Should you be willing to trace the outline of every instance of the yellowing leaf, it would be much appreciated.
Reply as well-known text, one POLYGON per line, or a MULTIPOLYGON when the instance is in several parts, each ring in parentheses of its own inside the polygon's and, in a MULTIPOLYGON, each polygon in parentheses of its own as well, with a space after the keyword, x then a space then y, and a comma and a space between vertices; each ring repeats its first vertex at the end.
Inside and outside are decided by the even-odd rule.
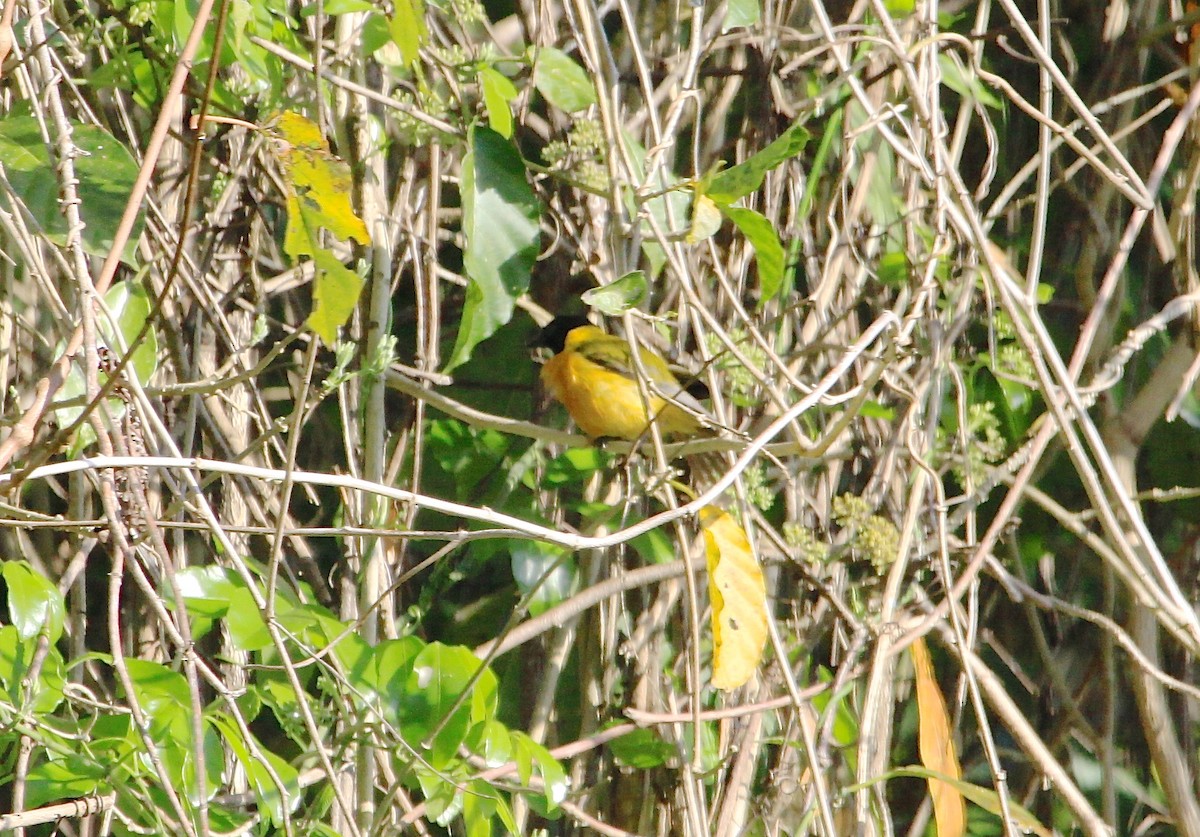
POLYGON ((337 341, 337 330, 348 321, 353 312, 362 288, 362 280, 356 273, 340 263, 332 253, 322 250, 315 254, 314 259, 317 269, 313 294, 313 310, 307 322, 327 346, 332 346, 337 341))
MULTIPOLYGON (((364 222, 356 215, 351 204, 352 182, 349 166, 333 155, 315 123, 295 112, 285 112, 278 117, 275 126, 276 133, 284 142, 281 159, 289 194, 288 240, 292 246, 315 248, 317 243, 311 240, 319 226, 341 240, 353 239, 364 245, 370 239, 364 222), (293 228, 304 226, 304 232, 293 228)), ((289 251, 289 255, 313 255, 310 250, 289 251)))
POLYGON ((369 243, 369 235, 364 222, 354 211, 351 203, 352 183, 349 166, 331 153, 317 125, 300 114, 286 111, 275 120, 273 132, 282 142, 280 156, 286 187, 287 227, 284 240, 284 251, 296 260, 305 257, 313 259, 316 269, 313 312, 308 323, 328 346, 336 341, 337 331, 348 319, 357 304, 362 281, 320 242, 320 229, 343 241, 354 240, 361 244, 369 243))
POLYGON ((687 244, 693 244, 703 241, 715 234, 720 229, 722 218, 720 210, 715 202, 705 194, 697 194, 693 204, 691 221, 686 240, 687 244))
MULTIPOLYGON (((922 638, 918 639, 910 647, 914 665, 919 722, 919 751, 923 765, 931 771, 955 780, 961 780, 961 770, 954 747, 946 704, 937 682, 928 650, 922 638)), ((965 804, 961 794, 951 783, 930 777, 927 781, 933 802, 935 820, 939 837, 960 837, 966 833, 966 817, 965 804)))
POLYGON ((703 508, 699 515, 705 544, 713 619, 713 669, 711 683, 716 688, 726 690, 738 688, 750 679, 761 660, 767 634, 765 585, 762 573, 745 532, 729 514, 712 505, 703 508))

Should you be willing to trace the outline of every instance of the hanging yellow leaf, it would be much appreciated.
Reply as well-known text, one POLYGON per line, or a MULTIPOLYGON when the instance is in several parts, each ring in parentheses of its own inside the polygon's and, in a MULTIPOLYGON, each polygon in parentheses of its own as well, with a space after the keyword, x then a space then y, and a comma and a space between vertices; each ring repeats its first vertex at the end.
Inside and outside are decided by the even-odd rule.
MULTIPOLYGON (((340 240, 354 239, 362 245, 370 240, 365 224, 354 212, 351 201, 353 183, 349 166, 331 153, 317 125, 302 115, 289 111, 279 115, 274 123, 275 134, 284 141, 280 157, 289 193, 289 217, 289 237, 292 241, 293 227, 304 226, 312 234, 320 226, 340 240), (292 211, 298 211, 302 218, 293 217, 292 211)), ((289 255, 312 255, 311 250, 296 252, 289 251, 289 255)))
POLYGON ((357 302, 362 283, 354 272, 345 267, 321 241, 321 230, 342 241, 354 240, 361 244, 369 243, 368 228, 352 207, 352 179, 348 165, 332 154, 317 125, 300 114, 285 111, 275 119, 271 131, 281 141, 279 154, 286 187, 287 227, 284 240, 284 252, 296 259, 310 257, 315 261, 314 311, 308 323, 328 346, 336 341, 338 329, 348 320, 357 302))
POLYGON ((687 244, 693 244, 703 241, 715 234, 720 228, 722 221, 721 211, 713 199, 705 194, 697 193, 693 203, 691 223, 686 239, 687 244))
POLYGON ((763 576, 746 533, 730 515, 717 507, 709 505, 701 510, 699 516, 705 544, 712 611, 713 648, 712 685, 716 688, 726 690, 738 688, 750 679, 761 660, 767 634, 765 585, 763 576))
MULTIPOLYGON (((922 764, 932 772, 956 781, 961 780, 961 768, 956 755, 946 703, 938 685, 928 650, 923 639, 917 639, 910 648, 915 670, 916 692, 919 720, 919 748, 922 764)), ((966 811, 962 795, 951 783, 930 777, 927 780, 933 805, 938 837, 960 837, 966 833, 966 811)))

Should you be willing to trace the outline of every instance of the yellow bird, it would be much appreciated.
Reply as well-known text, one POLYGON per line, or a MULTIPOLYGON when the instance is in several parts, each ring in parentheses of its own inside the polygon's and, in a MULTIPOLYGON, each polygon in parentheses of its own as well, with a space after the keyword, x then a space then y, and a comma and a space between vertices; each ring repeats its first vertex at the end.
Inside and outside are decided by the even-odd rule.
POLYGON ((643 398, 630 344, 620 337, 609 335, 579 316, 559 316, 543 328, 534 344, 553 349, 557 353, 542 366, 541 379, 553 397, 563 404, 580 429, 591 438, 614 438, 632 441, 645 436, 650 421, 654 420, 663 438, 689 438, 702 430, 705 410, 696 398, 684 388, 661 356, 646 347, 639 350, 641 364, 647 376, 648 398, 643 398))

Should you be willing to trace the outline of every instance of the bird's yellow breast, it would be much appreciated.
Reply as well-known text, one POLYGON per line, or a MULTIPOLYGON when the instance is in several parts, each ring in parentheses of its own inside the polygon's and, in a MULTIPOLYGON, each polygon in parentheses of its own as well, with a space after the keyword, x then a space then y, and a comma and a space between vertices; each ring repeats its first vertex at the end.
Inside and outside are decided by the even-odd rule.
MULTIPOLYGON (((649 423, 646 407, 636 380, 593 362, 569 347, 553 357, 542 368, 541 377, 551 394, 564 405, 578 426, 591 438, 616 438, 633 441, 645 434, 649 423)), ((649 395, 648 406, 663 436, 689 436, 698 431, 700 424, 696 418, 658 396, 649 395)))

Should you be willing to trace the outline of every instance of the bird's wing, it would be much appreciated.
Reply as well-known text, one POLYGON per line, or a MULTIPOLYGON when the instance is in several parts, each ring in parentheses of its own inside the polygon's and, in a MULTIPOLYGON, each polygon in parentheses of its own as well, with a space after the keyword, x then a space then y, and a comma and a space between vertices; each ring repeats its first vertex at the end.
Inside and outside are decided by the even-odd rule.
MULTIPOLYGON (((573 349, 583 357, 601 367, 636 381, 636 372, 633 364, 630 345, 623 338, 600 333, 578 343, 573 349)), ((652 391, 688 411, 701 415, 707 414, 701 403, 682 386, 662 357, 650 349, 641 348, 640 355, 652 391)))

